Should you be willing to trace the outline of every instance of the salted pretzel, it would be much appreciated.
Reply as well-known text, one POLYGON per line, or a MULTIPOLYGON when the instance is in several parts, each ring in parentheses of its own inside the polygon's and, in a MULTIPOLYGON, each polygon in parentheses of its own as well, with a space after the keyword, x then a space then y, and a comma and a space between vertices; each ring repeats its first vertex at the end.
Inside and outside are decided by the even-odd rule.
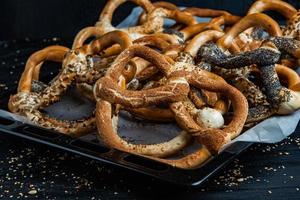
POLYGON ((100 137, 105 143, 114 148, 135 153, 160 157, 168 156, 175 153, 186 145, 190 137, 184 132, 170 141, 164 143, 152 145, 135 145, 125 141, 120 137, 118 135, 112 124, 116 122, 117 117, 111 115, 115 113, 112 109, 112 104, 120 104, 125 107, 136 108, 145 107, 161 103, 165 103, 183 100, 187 95, 189 88, 188 84, 185 79, 178 76, 176 77, 169 78, 166 85, 151 89, 139 91, 131 91, 123 89, 117 85, 117 81, 120 75, 120 72, 132 58, 137 56, 147 60, 157 66, 161 72, 168 76, 172 66, 157 52, 146 47, 138 45, 133 45, 119 55, 104 77, 98 80, 94 87, 94 94, 97 101, 97 110, 96 108, 97 124, 100 137))
POLYGON ((19 114, 28 118, 32 122, 43 127, 47 128, 52 129, 61 133, 75 137, 78 137, 87 133, 95 129, 95 121, 94 116, 88 119, 71 121, 61 120, 49 117, 39 110, 59 100, 59 97, 55 93, 53 98, 44 98, 47 88, 41 92, 37 93, 32 91, 32 81, 34 81, 33 73, 41 66, 38 65, 45 61, 49 61, 62 62, 63 59, 68 50, 67 48, 59 46, 50 46, 31 55, 26 64, 26 66, 19 83, 18 93, 10 97, 8 106, 10 111, 19 114))

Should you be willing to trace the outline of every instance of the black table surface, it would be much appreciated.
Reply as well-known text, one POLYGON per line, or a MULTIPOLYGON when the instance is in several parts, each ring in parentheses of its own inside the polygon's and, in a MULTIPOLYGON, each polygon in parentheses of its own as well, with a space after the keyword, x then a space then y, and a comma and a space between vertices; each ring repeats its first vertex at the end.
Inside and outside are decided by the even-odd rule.
MULTIPOLYGON (((57 150, 15 139, 9 139, 4 135, 0 133, 0 199, 22 199, 26 198, 45 199, 165 199, 169 198, 178 199, 283 199, 300 199, 300 125, 292 136, 277 144, 255 144, 213 178, 198 189, 194 190, 183 188, 179 188, 127 170, 97 162, 57 150)), ((29 55, 36 50, 51 44, 57 44, 70 45, 70 43, 62 41, 57 37, 40 41, 32 41, 28 39, 18 41, 0 42, 0 65, 1 69, 0 84, 0 107, 5 110, 8 94, 14 93, 22 70, 29 55)))

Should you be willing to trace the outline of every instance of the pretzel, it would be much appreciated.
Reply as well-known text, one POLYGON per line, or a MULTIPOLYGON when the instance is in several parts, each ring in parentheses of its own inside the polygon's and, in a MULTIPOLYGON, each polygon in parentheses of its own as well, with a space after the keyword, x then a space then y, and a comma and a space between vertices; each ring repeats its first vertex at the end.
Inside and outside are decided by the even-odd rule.
POLYGON ((46 89, 40 93, 31 92, 32 88, 33 75, 37 68, 41 68, 39 64, 47 60, 51 61, 60 62, 63 60, 64 56, 68 50, 67 48, 58 46, 50 46, 31 55, 26 64, 26 66, 19 83, 18 93, 10 97, 8 106, 10 111, 22 115, 26 117, 31 121, 36 124, 74 137, 78 137, 87 133, 91 131, 95 128, 95 121, 93 117, 89 118, 90 119, 72 121, 60 120, 49 117, 39 111, 46 106, 53 103, 59 99, 57 97, 52 99, 42 98, 44 93, 46 89))
POLYGON ((182 100, 187 96, 188 89, 188 85, 184 78, 174 77, 169 79, 167 84, 157 88, 140 91, 128 91, 120 88, 116 85, 120 72, 124 68, 131 58, 138 56, 151 62, 161 70, 164 74, 168 76, 172 66, 158 53, 146 47, 137 45, 133 45, 121 53, 107 73, 106 76, 98 80, 94 88, 94 95, 97 101, 97 111, 96 109, 97 124, 100 136, 106 144, 118 149, 135 153, 161 157, 167 156, 175 153, 186 145, 189 139, 184 131, 180 135, 169 141, 161 144, 149 145, 135 145, 125 141, 117 135, 116 131, 112 125, 113 121, 117 118, 112 116, 112 107, 111 103, 116 104, 114 103, 120 104, 125 107, 135 108, 144 107, 157 104, 162 102, 167 103, 182 100))
MULTIPOLYGON (((226 95, 232 100, 235 114, 231 122, 223 130, 217 129, 207 129, 200 127, 188 113, 186 110, 184 105, 180 102, 172 104, 171 108, 175 115, 180 126, 197 137, 201 144, 204 144, 195 152, 181 158, 177 159, 170 159, 150 158, 160 162, 168 164, 177 167, 187 169, 194 168, 198 166, 210 158, 212 154, 216 153, 221 147, 223 145, 238 135, 242 128, 241 124, 243 124, 247 117, 248 106, 245 97, 234 88, 227 84, 220 82, 216 82, 206 76, 202 77, 197 74, 189 73, 185 75, 189 78, 189 83, 200 88, 207 87, 205 88, 215 92, 226 91, 226 95), (228 88, 225 91, 224 88, 228 88)), ((202 71, 202 72, 209 73, 204 71, 202 71)))
POLYGON ((299 26, 300 20, 299 13, 293 6, 286 2, 279 0, 259 0, 254 3, 248 11, 248 14, 259 13, 270 10, 279 12, 281 14, 287 19, 287 25, 283 30, 283 36, 285 37, 298 39, 299 41, 299 26))

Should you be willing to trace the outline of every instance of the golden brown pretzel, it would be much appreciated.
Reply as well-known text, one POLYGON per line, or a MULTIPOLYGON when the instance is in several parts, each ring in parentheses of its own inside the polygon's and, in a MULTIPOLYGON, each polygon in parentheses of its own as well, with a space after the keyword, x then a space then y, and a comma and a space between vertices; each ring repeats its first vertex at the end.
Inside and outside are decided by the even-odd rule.
MULTIPOLYGON (((160 96, 160 99, 156 99, 156 95, 166 94, 159 92, 163 90, 154 88, 156 93, 145 90, 137 93, 133 90, 130 95, 125 93, 121 91, 107 83, 112 82, 107 78, 101 78, 97 83, 94 90, 96 97, 100 97, 101 100, 105 100, 114 103, 119 103, 122 105, 130 107, 144 107, 162 102, 169 103, 173 102, 164 96, 160 96), (138 94, 144 94, 142 99, 138 94), (152 98, 155 97, 154 101, 152 98), (152 99, 147 99, 150 97, 152 99)), ((235 94, 238 92, 235 88, 232 93, 232 87, 224 83, 224 81, 220 81, 220 77, 206 71, 201 70, 194 74, 194 73, 188 70, 196 69, 186 64, 186 66, 179 64, 177 67, 176 65, 174 71, 171 76, 178 80, 177 84, 186 83, 184 80, 186 78, 194 85, 201 88, 215 90, 220 91, 222 90, 217 88, 219 87, 228 88, 226 89, 231 98, 243 98, 236 101, 244 105, 239 105, 238 113, 240 122, 241 122, 247 118, 243 114, 239 109, 244 110, 247 117, 247 102, 244 106, 245 98, 240 94, 235 94), (202 83, 196 82, 194 80, 197 76, 197 80, 201 78, 202 83), (176 77, 181 77, 184 78, 180 80, 176 77), (182 72, 179 70, 184 70, 182 72), (233 92, 235 95, 234 97, 233 92)), ((146 56, 144 55, 150 56, 149 60, 152 60, 151 56, 154 57, 160 55, 152 50, 145 47, 133 46, 131 50, 139 49, 134 55, 126 55, 126 53, 122 53, 118 58, 120 61, 124 62, 115 69, 111 68, 112 72, 108 73, 116 79, 117 76, 115 75, 122 65, 126 64, 126 59, 123 58, 123 56, 127 56, 129 58, 137 55, 136 53, 145 52, 141 55, 146 56)), ((225 139, 221 145, 217 147, 215 143, 210 145, 211 144, 205 143, 212 149, 219 148, 226 142, 225 139)), ((101 127, 99 131, 103 134, 103 130, 105 130, 105 125, 100 125, 101 127)), ((232 123, 236 125, 238 123, 235 117, 232 123)), ((160 65, 162 63, 167 66, 167 61, 160 61, 160 65)), ((170 91, 170 89, 166 87, 162 86, 165 91, 170 91)), ((180 99, 173 98, 174 101, 180 101, 180 99)), ((194 133, 189 127, 188 132, 194 133)), ((168 68, 172 71, 171 67, 160 67, 163 68, 168 68)), ((104 109, 102 106, 102 112, 99 111, 99 113, 103 113, 104 109)), ((182 87, 180 90, 184 93, 182 87)), ((101 121, 104 121, 103 115, 101 121)), ((235 131, 239 132, 239 128, 235 131)), ((183 122, 178 121, 179 124, 183 122)), ((233 135, 237 133, 234 131, 233 135)), ((106 134, 112 134, 107 132, 106 134)))
POLYGON ((259 0, 255 2, 254 2, 250 8, 249 9, 247 15, 248 15, 256 13, 262 13, 265 11, 271 10, 276 11, 280 13, 285 17, 287 18, 287 20, 291 19, 297 11, 293 6, 288 3, 284 1, 278 0, 259 0))
POLYGON ((94 94, 97 101, 97 108, 96 112, 97 124, 100 136, 106 144, 124 151, 141 154, 161 157, 170 155, 175 153, 186 145, 190 138, 184 131, 180 135, 169 141, 164 143, 152 145, 135 145, 127 142, 118 136, 116 129, 113 128, 113 123, 118 118, 112 116, 112 103, 122 104, 120 105, 133 108, 140 107, 145 107, 156 104, 160 102, 173 102, 177 100, 182 100, 187 96, 188 88, 188 84, 184 79, 175 77, 170 79, 167 85, 152 89, 140 91, 128 91, 120 88, 115 84, 121 74, 120 72, 132 58, 137 56, 147 60, 155 65, 167 76, 168 76, 172 67, 164 58, 164 57, 155 51, 143 46, 133 45, 119 55, 114 63, 107 73, 106 76, 98 80, 94 87, 94 94))
POLYGON ((65 55, 69 49, 65 47, 56 45, 55 46, 51 46, 47 47, 42 50, 35 53, 31 55, 28 59, 23 72, 20 79, 18 88, 18 92, 23 91, 30 92, 32 88, 31 89, 32 80, 38 80, 39 78, 40 68, 43 63, 43 61, 48 61, 46 60, 57 62, 62 62, 63 59, 65 55))
POLYGON ((213 78, 214 76, 216 79, 216 75, 210 74, 206 71, 203 70, 198 73, 187 72, 185 75, 191 84, 199 88, 203 88, 212 90, 218 92, 221 90, 232 100, 235 113, 233 118, 229 125, 222 130, 218 129, 209 129, 199 126, 189 114, 186 109, 184 105, 180 102, 172 104, 171 108, 173 111, 179 125, 186 130, 191 133, 195 133, 195 135, 199 135, 198 139, 203 146, 193 153, 178 159, 166 159, 147 157, 176 167, 187 169, 194 168, 198 166, 204 162, 211 157, 211 152, 214 153, 219 150, 221 146, 238 135, 241 131, 244 123, 247 117, 247 112, 248 108, 247 101, 243 95, 233 87, 223 82, 215 81, 209 77, 213 78), (206 148, 208 147, 210 151, 206 148))
POLYGON ((47 116, 38 110, 52 103, 58 99, 43 98, 43 94, 45 90, 40 93, 36 93, 31 91, 34 73, 36 73, 36 68, 40 68, 40 64, 47 60, 52 61, 60 62, 64 59, 64 54, 67 52, 68 48, 57 46, 50 46, 31 55, 26 64, 26 66, 19 83, 18 92, 16 95, 11 96, 8 106, 11 112, 17 113, 26 117, 34 123, 43 127, 55 130, 64 134, 76 137, 80 136, 87 133, 91 131, 95 128, 95 121, 93 117, 85 120, 68 121, 55 119, 47 116))
POLYGON ((264 14, 258 13, 254 14, 248 15, 243 18, 230 29, 222 38, 217 41, 217 44, 221 49, 226 50, 231 46, 235 38, 241 33, 249 28, 257 26, 262 27, 271 35, 274 36, 281 36, 282 34, 281 30, 278 24, 278 23, 268 16, 264 14))

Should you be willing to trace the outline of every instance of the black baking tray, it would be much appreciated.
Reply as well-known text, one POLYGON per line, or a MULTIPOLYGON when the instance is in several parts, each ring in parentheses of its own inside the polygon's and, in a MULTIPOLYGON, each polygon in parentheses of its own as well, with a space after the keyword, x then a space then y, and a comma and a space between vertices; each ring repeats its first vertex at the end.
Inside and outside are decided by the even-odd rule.
POLYGON ((76 139, 63 135, 53 131, 14 120, 8 117, 0 116, 0 132, 6 136, 13 136, 18 138, 32 141, 41 144, 46 145, 89 158, 94 160, 103 162, 150 176, 161 180, 167 182, 182 186, 194 187, 198 187, 214 174, 215 174, 225 166, 230 163, 245 150, 250 147, 252 143, 248 142, 236 142, 230 146, 218 155, 212 158, 197 169, 186 170, 172 167, 162 163, 136 155, 109 148, 102 144, 94 136, 89 140, 80 138, 76 139))
MULTIPOLYGON (((168 165, 139 156, 106 147, 97 139, 96 135, 85 136, 81 138, 75 139, 56 132, 32 125, 17 121, 8 116, 4 112, 0 112, 0 132, 5 137, 13 136, 11 137, 34 142, 37 144, 45 145, 76 154, 95 160, 124 168, 159 179, 163 181, 182 186, 193 187, 198 187, 210 177, 215 174, 239 155, 253 143, 246 142, 237 142, 230 146, 217 156, 212 158, 197 169, 187 170, 172 167, 168 165)), ((10 95, 16 93, 16 87, 22 71, 23 71, 25 63, 29 55, 37 50, 55 43, 57 43, 69 46, 71 42, 66 42, 59 39, 52 40, 32 41, 27 39, 23 41, 0 42, 0 64, 1 66, 0 83, 4 83, 8 87, 0 89, 0 111, 7 111, 7 103, 10 95)), ((54 76, 58 70, 53 63, 45 63, 46 65, 40 75, 41 80, 48 81, 53 77, 49 77, 49 68, 54 76)))

